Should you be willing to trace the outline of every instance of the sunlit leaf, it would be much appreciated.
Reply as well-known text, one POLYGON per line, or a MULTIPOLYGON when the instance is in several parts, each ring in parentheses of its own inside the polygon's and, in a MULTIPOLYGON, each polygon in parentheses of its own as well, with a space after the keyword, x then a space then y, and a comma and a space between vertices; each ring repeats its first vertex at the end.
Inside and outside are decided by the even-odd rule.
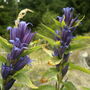
POLYGON ((56 90, 54 86, 48 85, 43 85, 41 86, 37 89, 32 89, 35 90, 56 90))
POLYGON ((42 35, 38 33, 36 34, 41 37, 47 41, 48 41, 48 43, 52 46, 56 45, 60 45, 60 42, 56 42, 52 39, 42 35))
POLYGON ((47 70, 44 74, 41 79, 41 84, 45 78, 46 81, 47 79, 47 82, 52 80, 56 80, 57 78, 56 77, 58 72, 56 68, 51 68, 47 70))
POLYGON ((73 83, 68 81, 63 83, 64 86, 62 90, 77 90, 73 83))
POLYGON ((10 51, 12 48, 12 44, 10 44, 7 40, 0 36, 0 46, 6 50, 6 51, 10 51))
POLYGON ((17 81, 22 83, 23 84, 24 84, 29 87, 32 88, 37 88, 39 87, 35 86, 27 75, 28 74, 19 73, 13 76, 13 78, 17 80, 17 81))
POLYGON ((74 41, 79 40, 85 40, 90 39, 90 36, 78 36, 73 39, 74 41))
POLYGON ((43 47, 42 50, 46 52, 50 57, 54 57, 52 55, 52 51, 47 49, 43 47))
POLYGON ((7 62, 6 58, 2 56, 0 56, 0 62, 5 63, 7 62))
POLYGON ((85 17, 85 14, 80 21, 79 19, 78 23, 77 21, 76 24, 74 26, 76 27, 77 25, 78 27, 81 22, 85 17))
POLYGON ((90 74, 90 70, 86 68, 82 67, 78 65, 72 64, 74 63, 69 63, 70 69, 71 70, 79 70, 88 74, 90 74))
POLYGON ((54 19, 53 19, 56 24, 57 25, 61 27, 62 27, 60 22, 58 20, 54 19))
POLYGON ((90 88, 84 87, 82 87, 82 90, 90 90, 90 88))
POLYGON ((81 49, 86 48, 87 44, 83 43, 78 43, 80 42, 71 44, 70 49, 69 47, 70 51, 72 51, 81 49))
POLYGON ((61 37, 57 34, 56 33, 54 30, 47 26, 43 24, 41 25, 43 26, 48 30, 58 37, 61 37))
POLYGON ((23 52, 20 56, 24 56, 28 55, 34 51, 40 49, 42 47, 40 46, 35 46, 23 52))

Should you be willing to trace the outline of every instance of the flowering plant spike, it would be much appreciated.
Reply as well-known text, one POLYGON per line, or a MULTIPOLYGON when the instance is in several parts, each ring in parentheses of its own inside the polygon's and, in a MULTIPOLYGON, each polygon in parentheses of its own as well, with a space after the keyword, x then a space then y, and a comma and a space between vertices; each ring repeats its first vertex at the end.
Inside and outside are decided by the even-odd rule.
POLYGON ((31 28, 30 28, 27 26, 31 23, 26 23, 25 21, 21 21, 18 26, 19 27, 13 27, 15 28, 9 27, 8 26, 7 30, 10 30, 10 42, 13 46, 12 50, 11 51, 7 56, 7 62, 9 63, 3 63, 1 70, 1 74, 3 79, 3 89, 5 90, 9 90, 12 86, 13 84, 16 80, 10 77, 13 75, 18 71, 20 70, 26 65, 32 62, 32 61, 27 55, 22 57, 23 56, 20 56, 24 51, 25 50, 29 47, 28 46, 30 43, 35 34, 35 32, 33 33, 31 32, 31 28))
POLYGON ((77 26, 74 25, 76 24, 81 20, 78 20, 78 16, 74 18, 73 17, 74 8, 70 7, 72 8, 66 7, 68 8, 63 8, 63 11, 64 13, 62 17, 58 16, 57 15, 57 19, 61 24, 64 20, 65 24, 64 27, 61 27, 61 30, 56 30, 56 35, 57 33, 60 37, 55 36, 55 40, 58 41, 60 41, 61 45, 57 47, 56 45, 54 48, 54 56, 56 56, 60 59, 61 59, 60 63, 56 65, 57 70, 61 73, 61 76, 59 75, 61 78, 61 79, 58 79, 57 85, 56 83, 57 86, 56 86, 58 89, 58 84, 59 86, 60 84, 60 80, 62 81, 63 78, 66 74, 68 70, 69 64, 68 65, 68 61, 70 54, 69 50, 70 46, 70 43, 74 37, 73 34, 73 33, 77 27, 77 26))

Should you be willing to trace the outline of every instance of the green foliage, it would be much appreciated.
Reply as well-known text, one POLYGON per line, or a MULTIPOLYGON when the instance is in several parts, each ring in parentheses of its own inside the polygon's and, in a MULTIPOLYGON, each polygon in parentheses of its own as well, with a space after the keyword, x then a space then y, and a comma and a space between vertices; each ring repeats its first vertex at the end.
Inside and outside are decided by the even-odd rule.
POLYGON ((52 46, 56 45, 60 45, 60 42, 56 42, 52 39, 42 35, 38 33, 37 34, 38 36, 46 40, 47 42, 48 40, 48 43, 52 46))
POLYGON ((25 85, 29 87, 30 88, 39 88, 33 84, 28 75, 26 72, 28 72, 30 68, 27 67, 23 69, 14 74, 12 77, 18 81, 19 83, 18 82, 19 85, 16 84, 16 86, 21 86, 25 85))
POLYGON ((82 90, 90 90, 90 88, 84 87, 82 87, 82 90))
POLYGON ((88 40, 90 40, 90 36, 76 36, 72 41, 72 42, 69 49, 70 49, 70 51, 78 50, 83 49, 84 49, 90 46, 90 43, 88 43, 88 40))
POLYGON ((43 76, 43 77, 48 79, 49 80, 57 79, 56 78, 56 76, 58 72, 56 68, 49 68, 45 73, 43 76))
POLYGON ((35 46, 23 52, 20 56, 24 56, 28 55, 34 51, 35 51, 41 48, 41 46, 35 46))
POLYGON ((0 62, 2 63, 6 63, 7 61, 7 59, 5 57, 1 56, 0 57, 0 62))
POLYGON ((88 74, 90 74, 90 70, 86 68, 82 67, 78 65, 72 64, 74 63, 69 63, 70 69, 71 70, 79 70, 88 74))
POLYGON ((77 90, 73 83, 68 81, 67 81, 63 83, 64 87, 60 90, 77 90))
POLYGON ((35 90, 56 90, 54 86, 48 85, 42 85, 37 89, 32 89, 35 90))
POLYGON ((0 46, 6 50, 6 51, 10 51, 12 47, 12 46, 7 40, 2 37, 0 37, 0 46))

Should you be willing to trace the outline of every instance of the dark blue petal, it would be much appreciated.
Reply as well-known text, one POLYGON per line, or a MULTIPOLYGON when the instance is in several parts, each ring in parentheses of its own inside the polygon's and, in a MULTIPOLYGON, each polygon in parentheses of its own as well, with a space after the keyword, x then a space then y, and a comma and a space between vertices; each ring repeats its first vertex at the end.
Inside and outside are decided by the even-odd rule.
POLYGON ((62 22, 63 18, 64 17, 57 16, 57 18, 56 19, 60 22, 62 22))
POLYGON ((63 78, 66 74, 68 70, 69 65, 67 65, 63 67, 62 72, 62 73, 63 78))
POLYGON ((12 66, 6 66, 4 63, 2 66, 1 72, 3 79, 5 79, 9 76, 7 75, 10 75, 13 69, 12 66))
POLYGON ((65 17, 65 21, 67 25, 69 25, 72 18, 74 9, 72 8, 66 7, 68 8, 63 8, 64 13, 65 17))
POLYGON ((4 89, 5 90, 10 90, 10 89, 15 81, 15 79, 10 79, 6 84, 5 82, 4 89))
POLYGON ((15 46, 13 47, 15 48, 13 48, 11 53, 10 54, 9 53, 7 57, 8 59, 9 60, 14 60, 21 54, 23 50, 15 46))
POLYGON ((28 57, 26 55, 25 57, 21 57, 19 61, 14 65, 14 70, 17 71, 21 69, 26 65, 30 63, 31 63, 32 60, 28 57))
POLYGON ((33 37, 34 37, 35 33, 28 33, 24 36, 23 41, 23 43, 25 43, 29 44, 33 37))

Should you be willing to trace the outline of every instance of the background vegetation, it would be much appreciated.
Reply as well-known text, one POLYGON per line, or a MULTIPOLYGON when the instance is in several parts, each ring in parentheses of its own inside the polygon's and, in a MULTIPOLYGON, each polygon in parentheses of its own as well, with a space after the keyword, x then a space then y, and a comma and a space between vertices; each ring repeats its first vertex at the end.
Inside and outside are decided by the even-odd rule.
POLYGON ((4 37, 8 37, 8 35, 6 31, 7 26, 15 25, 14 24, 14 20, 15 20, 17 16, 19 11, 23 9, 28 8, 34 11, 34 13, 28 13, 23 20, 30 22, 32 22, 34 25, 33 29, 34 31, 38 31, 42 33, 44 29, 44 27, 42 31, 40 28, 42 27, 41 23, 43 23, 53 28, 53 25, 51 20, 53 19, 51 18, 56 18, 57 15, 61 15, 62 11, 61 9, 65 7, 74 7, 75 9, 76 14, 80 14, 80 16, 86 15, 85 16, 85 20, 84 18, 82 25, 81 23, 81 27, 79 27, 79 30, 76 30, 77 35, 78 34, 82 34, 90 31, 89 29, 90 27, 89 22, 90 24, 90 11, 89 2, 90 4, 89 0, 20 0, 20 2, 17 2, 17 0, 0 0, 0 35, 4 37))

